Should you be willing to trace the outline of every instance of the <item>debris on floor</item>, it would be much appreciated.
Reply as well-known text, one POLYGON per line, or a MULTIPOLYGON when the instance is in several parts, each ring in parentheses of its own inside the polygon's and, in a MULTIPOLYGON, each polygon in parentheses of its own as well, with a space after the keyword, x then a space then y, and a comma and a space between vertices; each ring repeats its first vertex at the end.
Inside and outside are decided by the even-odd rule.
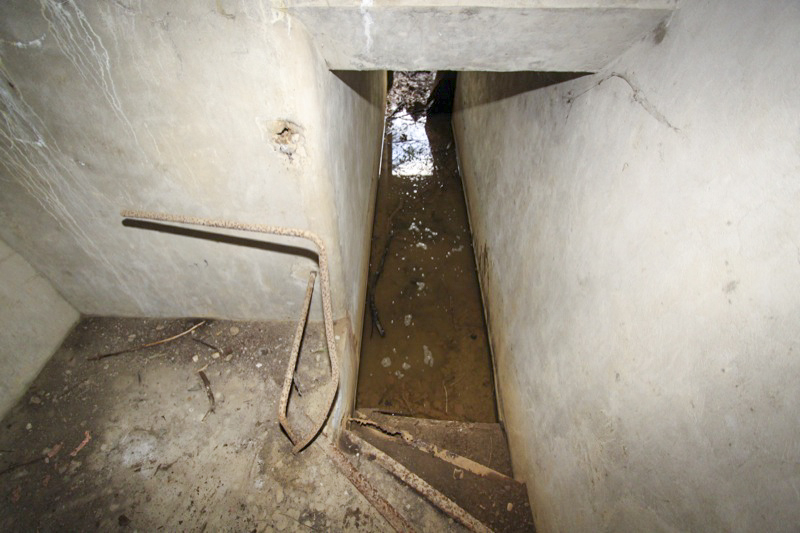
POLYGON ((377 195, 356 405, 365 408, 378 408, 407 416, 477 422, 493 422, 497 420, 491 359, 463 189, 459 174, 449 113, 432 113, 433 109, 447 111, 447 106, 437 104, 438 95, 449 91, 435 89, 452 83, 454 78, 429 72, 394 72, 386 110, 388 124, 384 146, 385 150, 377 195))
MULTIPOLYGON (((174 341, 94 361, 87 358, 174 336, 196 324, 189 320, 86 318, 78 324, 15 407, 4 417, 0 434, 0 531, 112 530, 175 531, 388 531, 390 524, 335 465, 322 447, 330 444, 325 434, 297 456, 277 420, 278 403, 296 323, 272 323, 211 321, 174 341)), ((421 531, 463 531, 461 527, 362 456, 346 455, 357 469, 405 519, 421 531)), ((322 326, 310 323, 300 354, 295 381, 304 396, 292 395, 288 416, 302 428, 304 412, 315 420, 314 403, 330 378, 322 326)))

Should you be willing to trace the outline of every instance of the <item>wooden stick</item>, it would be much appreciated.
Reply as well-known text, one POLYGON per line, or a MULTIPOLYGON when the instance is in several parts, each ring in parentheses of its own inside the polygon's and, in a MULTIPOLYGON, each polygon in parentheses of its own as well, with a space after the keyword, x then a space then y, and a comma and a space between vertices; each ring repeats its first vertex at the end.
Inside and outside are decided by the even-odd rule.
POLYGON ((195 325, 183 332, 174 336, 135 347, 109 353, 88 357, 87 360, 100 360, 109 357, 140 350, 146 348, 166 343, 175 340, 188 334, 205 324, 207 322, 204 320, 195 325))

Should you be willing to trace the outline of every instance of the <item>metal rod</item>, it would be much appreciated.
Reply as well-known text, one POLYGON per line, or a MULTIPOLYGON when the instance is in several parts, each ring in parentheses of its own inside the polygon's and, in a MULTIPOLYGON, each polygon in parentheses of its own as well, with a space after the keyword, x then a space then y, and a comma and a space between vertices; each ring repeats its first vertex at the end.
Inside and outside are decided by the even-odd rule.
POLYGON ((233 221, 160 213, 130 210, 125 210, 120 213, 122 217, 181 224, 195 225, 303 238, 312 242, 317 247, 323 308, 323 314, 328 352, 331 365, 331 380, 326 403, 327 409, 309 434, 294 445, 292 452, 297 453, 302 450, 317 436, 324 425, 333 404, 339 385, 339 366, 335 343, 333 324, 328 259, 324 243, 318 235, 306 230, 258 224, 252 224, 233 221))
POLYGON ((387 521, 394 530, 401 533, 408 532, 413 533, 415 530, 408 520, 399 513, 396 508, 391 505, 356 467, 347 459, 343 453, 334 446, 323 443, 321 447, 326 454, 340 471, 367 500, 387 521))
POLYGON ((352 432, 348 432, 347 436, 360 447, 360 451, 369 458, 373 456, 375 461, 391 474, 409 486, 442 511, 475 533, 492 533, 488 527, 450 499, 397 461, 352 432))
POLYGON ((290 425, 287 418, 288 412, 288 401, 295 372, 301 343, 304 331, 307 323, 307 319, 313 292, 316 275, 316 271, 311 271, 309 275, 309 279, 306 293, 301 312, 301 316, 296 329, 292 347, 283 385, 279 408, 279 421, 294 445, 299 440, 290 425))

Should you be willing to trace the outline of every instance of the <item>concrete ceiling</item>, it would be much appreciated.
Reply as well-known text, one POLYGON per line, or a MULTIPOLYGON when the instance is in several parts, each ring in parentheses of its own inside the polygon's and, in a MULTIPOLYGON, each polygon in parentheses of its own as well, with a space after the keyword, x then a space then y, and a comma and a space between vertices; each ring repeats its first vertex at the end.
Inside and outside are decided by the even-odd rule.
POLYGON ((331 69, 354 70, 390 69, 395 70, 569 71, 597 71, 645 34, 654 30, 671 15, 677 6, 677 0, 482 0, 285 0, 284 5, 289 13, 304 23, 331 69))

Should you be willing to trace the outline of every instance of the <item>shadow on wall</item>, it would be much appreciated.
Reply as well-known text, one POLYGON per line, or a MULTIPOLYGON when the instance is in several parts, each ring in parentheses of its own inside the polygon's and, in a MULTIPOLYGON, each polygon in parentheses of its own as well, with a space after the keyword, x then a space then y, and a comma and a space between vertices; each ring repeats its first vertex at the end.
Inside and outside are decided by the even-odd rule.
POLYGON ((378 93, 374 91, 369 76, 365 76, 365 71, 341 70, 332 70, 331 73, 333 74, 366 101, 375 106, 382 109, 385 103, 378 93))
POLYGON ((492 91, 484 91, 463 102, 465 108, 476 106, 498 101, 543 88, 561 83, 592 74, 591 72, 492 72, 493 82, 492 91))
POLYGON ((304 257, 317 262, 319 257, 316 252, 302 247, 235 236, 189 228, 158 223, 130 219, 126 219, 121 223, 127 227, 156 231, 162 233, 200 239, 220 243, 240 246, 272 252, 304 257))

